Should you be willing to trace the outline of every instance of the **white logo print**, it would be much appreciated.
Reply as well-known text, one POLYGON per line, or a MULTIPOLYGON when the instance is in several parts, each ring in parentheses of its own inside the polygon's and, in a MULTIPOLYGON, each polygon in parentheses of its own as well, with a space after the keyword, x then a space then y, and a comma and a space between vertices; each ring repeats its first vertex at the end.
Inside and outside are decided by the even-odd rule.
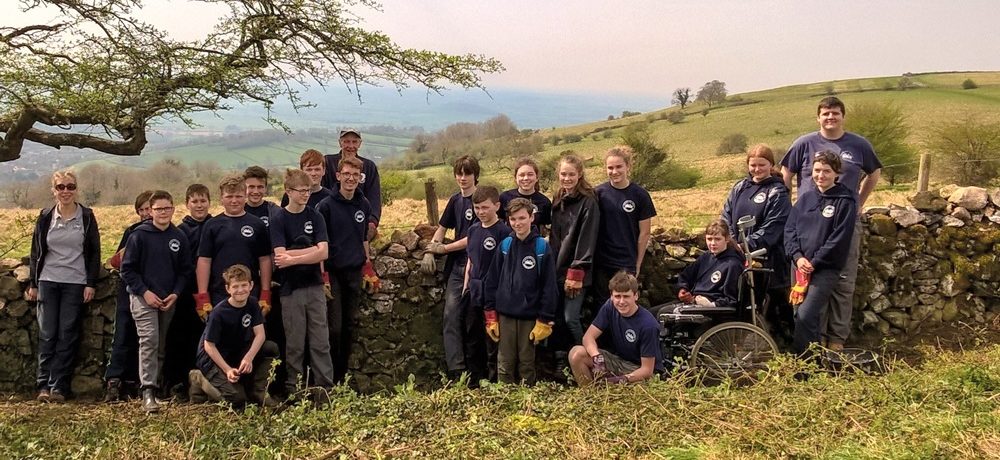
POLYGON ((636 332, 632 329, 627 329, 625 332, 625 339, 630 343, 635 343, 636 339, 637 339, 636 334, 636 332))
POLYGON ((492 237, 487 237, 483 242, 483 248, 487 250, 493 250, 496 246, 496 242, 494 238, 492 237))
POLYGON ((625 212, 630 213, 634 211, 635 209, 635 203, 631 200, 627 200, 622 203, 622 208, 625 212))
POLYGON ((306 221, 304 225, 304 233, 308 234, 312 234, 313 232, 313 224, 311 220, 310 221, 306 221))
POLYGON ((366 181, 366 174, 362 172, 361 175, 359 182, 359 184, 364 184, 366 181))
POLYGON ((778 188, 776 187, 769 189, 768 196, 769 198, 772 197, 776 196, 778 193, 778 188))
POLYGON ((467 221, 471 221, 473 218, 474 214, 472 209, 467 209, 465 213, 465 218, 467 221))
POLYGON ((179 240, 175 239, 171 239, 168 243, 168 247, 172 252, 176 253, 178 252, 180 248, 180 244, 179 240))
POLYGON ((539 208, 534 204, 532 204, 532 213, 533 215, 538 213, 539 212, 539 208))
POLYGON ((254 235, 254 231, 253 227, 249 225, 244 225, 246 226, 241 227, 240 231, 241 235, 247 238, 253 237, 254 235))
POLYGON ((355 212, 354 218, 356 222, 360 223, 364 221, 365 217, 364 213, 359 210, 355 212))
POLYGON ((847 151, 842 151, 840 154, 842 160, 849 161, 853 160, 853 155, 851 152, 847 151))
POLYGON ((721 275, 722 277, 721 271, 717 270, 718 271, 713 272, 711 276, 711 282, 714 283, 718 283, 721 279, 721 275))
POLYGON ((242 326, 245 328, 250 326, 251 322, 251 315, 248 313, 242 317, 242 326))
POLYGON ((260 218, 265 225, 265 226, 269 226, 269 217, 267 216, 261 216, 260 218))
POLYGON ((828 205, 823 209, 822 213, 822 217, 829 218, 833 216, 835 212, 835 207, 832 205, 828 205))
POLYGON ((753 201, 758 204, 763 203, 765 202, 766 198, 766 193, 762 191, 754 196, 753 201))
POLYGON ((529 255, 529 256, 524 257, 522 260, 522 267, 529 270, 533 269, 536 265, 536 261, 534 257, 529 255))

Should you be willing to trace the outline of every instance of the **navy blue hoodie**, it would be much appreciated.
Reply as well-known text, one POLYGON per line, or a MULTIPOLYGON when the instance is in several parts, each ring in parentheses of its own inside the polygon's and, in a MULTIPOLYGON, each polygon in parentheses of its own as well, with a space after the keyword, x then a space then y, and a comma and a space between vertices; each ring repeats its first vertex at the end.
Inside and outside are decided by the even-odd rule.
POLYGON ((553 322, 556 308, 556 291, 555 262, 551 248, 545 243, 541 262, 536 258, 536 239, 541 237, 533 230, 522 242, 513 234, 508 254, 499 252, 494 255, 491 269, 486 278, 484 293, 485 301, 484 310, 494 310, 505 316, 523 320, 538 319, 553 322))
POLYGON ((688 290, 693 296, 701 295, 713 301, 717 307, 731 307, 736 305, 739 295, 739 279, 744 267, 744 259, 742 254, 734 248, 730 246, 717 255, 707 251, 700 255, 696 261, 684 269, 678 278, 678 288, 688 290))
POLYGON ((329 253, 325 264, 329 272, 344 269, 354 270, 359 269, 364 265, 367 259, 363 243, 367 240, 368 218, 371 214, 371 205, 362 193, 356 191, 351 199, 345 198, 338 190, 334 191, 333 196, 326 198, 317 205, 317 210, 324 218, 329 238, 329 253))
POLYGON ((857 205, 854 193, 839 182, 824 193, 817 190, 809 190, 803 193, 792 210, 785 227, 785 248, 793 263, 800 257, 805 257, 813 265, 814 269, 842 269, 846 262, 857 218, 857 205))
POLYGON ((193 269, 191 262, 189 242, 185 234, 171 223, 164 231, 156 228, 151 221, 146 221, 133 231, 127 242, 124 256, 121 267, 121 274, 131 294, 142 297, 148 289, 162 299, 172 294, 181 295, 193 269))
MULTIPOLYGON (((369 216, 369 220, 377 224, 381 218, 382 197, 379 173, 377 166, 372 160, 362 157, 358 154, 357 158, 362 161, 362 169, 357 192, 362 192, 367 199, 368 197, 371 207, 371 211, 369 216)), ((343 155, 341 151, 336 154, 325 155, 324 159, 325 163, 325 175, 320 184, 333 192, 339 189, 339 182, 336 178, 336 173, 339 167, 339 162, 343 155)))
POLYGON ((729 225, 731 238, 739 242, 739 230, 736 224, 742 216, 754 216, 757 220, 748 237, 748 244, 751 251, 763 248, 767 248, 767 266, 773 269, 776 276, 771 277, 771 287, 780 287, 780 283, 787 283, 788 276, 783 276, 789 269, 784 250, 784 227, 791 209, 791 204, 788 191, 780 177, 770 176, 756 184, 749 176, 734 185, 724 205, 721 217, 729 225))

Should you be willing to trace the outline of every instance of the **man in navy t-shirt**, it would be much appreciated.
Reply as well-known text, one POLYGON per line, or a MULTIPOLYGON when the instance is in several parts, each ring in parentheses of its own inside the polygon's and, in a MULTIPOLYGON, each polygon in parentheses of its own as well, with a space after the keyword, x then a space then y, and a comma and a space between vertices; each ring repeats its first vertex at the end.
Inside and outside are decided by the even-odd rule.
MULTIPOLYGON (((811 177, 814 156, 819 152, 829 150, 840 155, 842 167, 838 182, 856 194, 858 211, 862 213, 866 201, 876 186, 881 174, 882 166, 870 142, 859 135, 845 131, 844 124, 846 109, 844 103, 835 97, 827 97, 820 101, 817 108, 818 131, 804 135, 795 141, 781 161, 781 170, 785 186, 791 191, 793 177, 797 187, 796 197, 800 199, 807 190, 815 191, 816 187, 811 177)), ((849 335, 858 260, 861 225, 856 225, 847 260, 832 298, 833 305, 827 318, 826 324, 822 326, 824 344, 834 350, 841 350, 849 335)))
POLYGON ((246 212, 259 218, 268 226, 272 214, 280 208, 277 205, 265 199, 267 195, 268 172, 264 168, 255 165, 247 168, 244 172, 244 178, 246 186, 246 194, 247 200, 244 208, 246 212))
POLYGON ((617 274, 610 280, 609 289, 612 293, 611 298, 602 306, 594 320, 584 335, 581 345, 574 346, 569 353, 570 365, 576 382, 581 386, 587 385, 596 380, 611 383, 621 383, 640 382, 665 371, 659 341, 659 324, 650 312, 638 306, 638 281, 635 276, 623 271, 617 274), (599 338, 603 346, 598 345, 599 338))
POLYGON ((639 185, 631 182, 629 177, 631 165, 632 151, 628 146, 615 146, 607 152, 605 158, 606 170, 609 180, 595 188, 601 215, 598 241, 594 262, 595 276, 593 286, 595 290, 595 299, 608 298, 607 283, 615 273, 623 270, 638 276, 650 236, 651 218, 657 214, 649 193, 639 185))

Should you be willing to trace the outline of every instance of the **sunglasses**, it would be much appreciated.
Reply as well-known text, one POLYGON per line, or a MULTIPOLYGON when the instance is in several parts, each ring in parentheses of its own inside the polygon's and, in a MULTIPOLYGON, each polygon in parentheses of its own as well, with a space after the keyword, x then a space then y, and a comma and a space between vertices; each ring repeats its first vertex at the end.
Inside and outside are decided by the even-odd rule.
POLYGON ((74 183, 71 183, 67 184, 57 184, 53 187, 58 191, 64 191, 66 190, 73 191, 77 190, 77 185, 74 183))

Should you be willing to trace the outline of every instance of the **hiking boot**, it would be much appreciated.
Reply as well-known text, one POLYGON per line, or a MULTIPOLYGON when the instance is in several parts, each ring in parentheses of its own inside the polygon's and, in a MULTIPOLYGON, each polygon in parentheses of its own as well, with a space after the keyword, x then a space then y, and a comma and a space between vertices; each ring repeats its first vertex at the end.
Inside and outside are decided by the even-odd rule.
POLYGON ((126 401, 132 399, 138 399, 140 396, 140 386, 138 382, 132 381, 125 381, 121 383, 120 396, 120 400, 126 401))
POLYGON ((41 402, 46 403, 50 401, 50 393, 48 389, 41 389, 38 394, 36 398, 37 401, 41 402))
POLYGON ((842 343, 834 342, 830 342, 828 346, 828 349, 832 352, 838 353, 842 353, 844 349, 844 344, 842 343))
POLYGON ((49 392, 48 402, 59 403, 65 402, 66 398, 65 394, 60 390, 54 389, 49 392))
POLYGON ((189 402, 194 403, 203 403, 207 401, 218 401, 222 400, 222 396, 218 389, 211 385, 209 381, 200 370, 194 369, 189 372, 189 385, 188 392, 189 402))
POLYGON ((120 401, 121 397, 121 383, 120 379, 114 378, 108 380, 105 394, 102 402, 109 403, 116 402, 120 401))
POLYGON ((147 414, 151 413, 155 413, 159 412, 160 406, 155 396, 155 389, 151 388, 146 388, 142 390, 142 408, 147 414))

